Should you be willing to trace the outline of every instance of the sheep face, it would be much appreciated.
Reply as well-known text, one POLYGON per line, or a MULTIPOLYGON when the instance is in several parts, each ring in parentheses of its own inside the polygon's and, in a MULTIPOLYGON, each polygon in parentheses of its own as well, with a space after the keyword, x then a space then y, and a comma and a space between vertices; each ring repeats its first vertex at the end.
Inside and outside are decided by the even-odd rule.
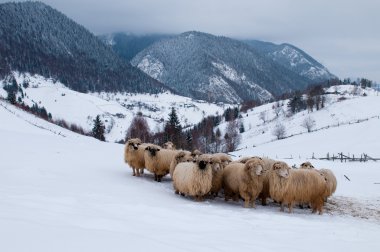
POLYGON ((160 148, 153 146, 149 146, 144 149, 149 152, 152 157, 156 156, 157 152, 160 151, 160 148))
POLYGON ((314 169, 314 166, 309 162, 305 162, 301 164, 300 168, 303 169, 314 169))
POLYGON ((277 162, 273 164, 273 169, 279 177, 286 178, 288 178, 289 174, 290 168, 286 163, 282 162, 277 162))
POLYGON ((141 145, 141 140, 137 138, 133 139, 128 140, 128 143, 127 141, 128 148, 130 148, 132 150, 138 150, 138 146, 141 145))
POLYGON ((194 158, 200 157, 199 156, 203 154, 198 150, 197 149, 195 150, 191 153, 191 156, 194 158))
POLYGON ((175 145, 170 141, 167 142, 163 144, 163 148, 173 150, 175 150, 175 145))
POLYGON ((245 167, 246 170, 253 176, 258 175, 256 176, 261 176, 263 173, 263 166, 264 166, 263 162, 261 158, 257 158, 255 157, 246 162, 245 167))
POLYGON ((206 156, 204 157, 200 156, 196 161, 193 161, 197 163, 200 170, 205 170, 209 168, 212 169, 213 162, 212 162, 210 158, 206 156))

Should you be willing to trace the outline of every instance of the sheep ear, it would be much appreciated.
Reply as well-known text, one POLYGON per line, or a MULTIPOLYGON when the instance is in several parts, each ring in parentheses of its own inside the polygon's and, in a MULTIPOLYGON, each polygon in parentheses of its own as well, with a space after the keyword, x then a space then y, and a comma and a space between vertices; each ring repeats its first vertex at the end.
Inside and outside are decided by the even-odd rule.
POLYGON ((302 163, 301 166, 304 166, 305 164, 306 163, 302 163))
POLYGON ((150 150, 150 147, 149 146, 144 149, 146 150, 150 150))

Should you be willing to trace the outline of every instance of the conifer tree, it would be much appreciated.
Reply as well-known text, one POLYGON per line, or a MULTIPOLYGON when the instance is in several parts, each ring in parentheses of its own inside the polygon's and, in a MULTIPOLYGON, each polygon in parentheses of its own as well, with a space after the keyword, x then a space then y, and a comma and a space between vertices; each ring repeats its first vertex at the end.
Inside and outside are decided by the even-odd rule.
POLYGON ((101 141, 105 141, 104 132, 105 134, 105 127, 103 123, 100 119, 100 117, 101 116, 97 115, 94 121, 94 126, 92 130, 92 136, 100 140, 101 141))

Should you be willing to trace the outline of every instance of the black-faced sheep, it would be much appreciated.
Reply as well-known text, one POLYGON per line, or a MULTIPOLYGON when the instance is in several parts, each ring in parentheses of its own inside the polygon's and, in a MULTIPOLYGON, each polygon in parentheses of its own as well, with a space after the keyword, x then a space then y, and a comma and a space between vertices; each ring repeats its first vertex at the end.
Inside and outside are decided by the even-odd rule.
POLYGON ((146 169, 153 173, 155 177, 155 181, 160 182, 161 182, 162 177, 168 174, 170 170, 170 165, 173 159, 178 152, 179 151, 163 149, 159 146, 154 145, 150 145, 145 148, 145 151, 144 156, 146 169))
POLYGON ((314 166, 309 162, 305 162, 301 164, 300 169, 314 169, 314 166))
POLYGON ((303 169, 291 169, 285 162, 276 162, 269 172, 269 178, 270 194, 271 198, 281 203, 281 211, 284 211, 284 205, 288 205, 290 214, 293 210, 294 203, 310 203, 313 210, 313 213, 317 211, 322 215, 323 207, 323 199, 326 189, 326 181, 319 173, 313 170, 303 169))
POLYGON ((191 162, 195 159, 191 156, 191 152, 187 151, 179 151, 172 160, 170 164, 170 169, 169 167, 170 173, 171 178, 173 178, 173 173, 178 163, 185 162, 191 162))
POLYGON ((233 198, 234 200, 238 199, 239 195, 245 200, 244 207, 251 207, 249 206, 255 207, 255 201, 258 196, 262 190, 263 182, 262 174, 264 165, 263 161, 259 158, 253 158, 248 160, 245 164, 236 162, 230 164, 225 167, 223 175, 223 185, 225 196, 225 200, 228 201, 228 199, 233 198))
POLYGON ((209 156, 200 155, 195 162, 183 162, 178 164, 175 169, 173 175, 173 186, 176 194, 188 195, 194 197, 198 201, 203 200, 206 195, 210 192, 212 185, 212 166, 211 161, 209 156))
POLYGON ((136 138, 132 139, 130 139, 126 142, 124 152, 124 161, 132 168, 133 172, 133 176, 139 176, 144 173, 145 163, 144 155, 144 151, 147 146, 147 144, 143 144, 140 139, 136 138))

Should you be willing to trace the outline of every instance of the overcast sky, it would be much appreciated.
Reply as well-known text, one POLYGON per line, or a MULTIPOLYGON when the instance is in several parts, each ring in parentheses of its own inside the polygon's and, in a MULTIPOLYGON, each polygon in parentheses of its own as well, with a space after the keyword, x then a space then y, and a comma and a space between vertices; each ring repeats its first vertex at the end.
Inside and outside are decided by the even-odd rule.
POLYGON ((380 0, 231 0, 109 0, 105 1, 77 0, 41 0, 57 9, 84 26, 94 33, 99 34, 121 31, 137 33, 179 33, 191 30, 195 30, 238 38, 251 38, 280 43, 285 42, 293 44, 304 50, 323 64, 333 73, 341 78, 348 77, 367 77, 380 83, 380 0))

